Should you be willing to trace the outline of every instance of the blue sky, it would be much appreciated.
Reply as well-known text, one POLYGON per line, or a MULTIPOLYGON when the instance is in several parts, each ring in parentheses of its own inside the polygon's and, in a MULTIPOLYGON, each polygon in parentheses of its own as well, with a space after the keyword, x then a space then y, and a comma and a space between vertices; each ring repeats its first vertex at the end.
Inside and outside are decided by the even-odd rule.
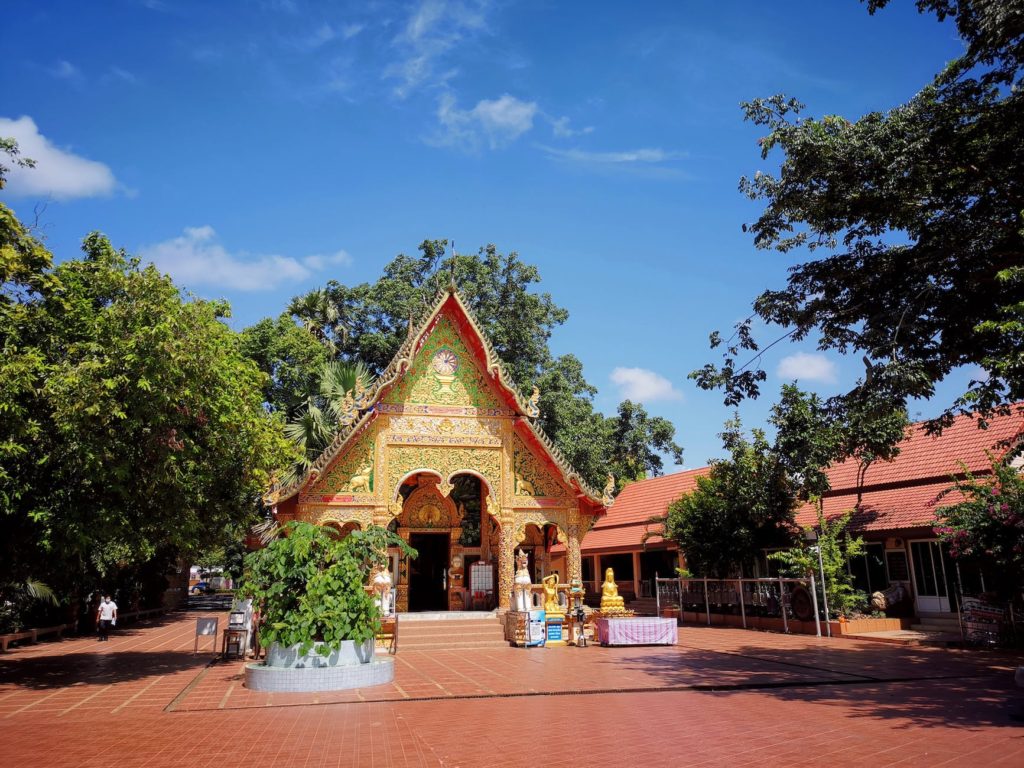
MULTIPOLYGON (((698 391, 685 375, 715 357, 706 336, 748 315, 751 299, 766 287, 782 285, 795 256, 756 252, 740 227, 760 210, 736 191, 739 176, 773 167, 757 153, 758 128, 742 123, 739 101, 784 92, 808 104, 808 115, 839 114, 852 118, 905 101, 962 48, 952 26, 918 14, 905 0, 871 18, 857 0, 622 3, 489 2, 365 2, 113 0, 104 3, 12 1, 0 37, 5 62, 0 72, 0 135, 14 135, 39 166, 31 173, 15 172, 1 198, 26 220, 38 219, 58 260, 75 255, 82 237, 96 228, 133 253, 152 260, 199 296, 230 299, 236 328, 281 312, 290 297, 334 278, 346 284, 374 280, 387 260, 429 238, 452 238, 461 253, 492 243, 540 267, 544 287, 571 315, 551 340, 554 352, 577 354, 606 414, 626 395, 674 422, 690 468, 722 453, 717 434, 730 413, 717 394, 698 391)), ((780 384, 792 379, 826 395, 852 387, 859 365, 808 344, 776 346, 765 359, 769 377, 762 400, 742 407, 747 425, 760 425, 780 384)), ((947 400, 969 378, 965 373, 941 388, 947 400)), ((923 402, 913 415, 931 416, 939 406, 923 402)))

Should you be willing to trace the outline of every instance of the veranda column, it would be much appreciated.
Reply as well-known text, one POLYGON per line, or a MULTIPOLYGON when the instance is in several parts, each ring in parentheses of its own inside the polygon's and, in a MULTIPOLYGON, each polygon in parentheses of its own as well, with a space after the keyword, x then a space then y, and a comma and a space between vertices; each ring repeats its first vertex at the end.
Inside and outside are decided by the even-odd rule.
POLYGON ((568 572, 567 577, 569 583, 576 579, 582 580, 581 549, 580 525, 569 525, 567 533, 568 539, 567 568, 568 572))
POLYGON ((635 598, 639 598, 641 593, 640 586, 640 561, 638 552, 634 551, 632 554, 633 574, 634 592, 635 598))
POLYGON ((500 531, 500 542, 498 556, 498 605, 500 610, 506 610, 510 609, 510 603, 514 572, 514 551, 515 543, 514 524, 509 517, 502 524, 500 531))

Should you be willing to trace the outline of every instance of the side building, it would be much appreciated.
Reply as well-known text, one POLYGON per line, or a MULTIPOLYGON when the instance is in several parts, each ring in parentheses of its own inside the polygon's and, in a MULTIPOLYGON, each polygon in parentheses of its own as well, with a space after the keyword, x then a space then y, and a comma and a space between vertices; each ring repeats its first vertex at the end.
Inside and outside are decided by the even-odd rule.
MULTIPOLYGON (((998 583, 999 573, 953 561, 933 530, 938 507, 957 503, 959 495, 949 492, 955 478, 963 478, 969 472, 978 478, 991 473, 990 456, 998 460, 1011 460, 1024 436, 1024 414, 1015 409, 1013 414, 992 419, 987 429, 978 429, 976 419, 961 415, 939 436, 928 435, 922 422, 912 425, 895 461, 873 463, 865 469, 852 459, 828 469, 831 488, 822 501, 828 519, 853 511, 849 530, 865 539, 865 553, 849 562, 856 588, 869 594, 899 582, 910 596, 905 611, 923 619, 934 618, 936 626, 949 621, 959 593, 974 595, 991 589, 998 583)), ((590 589, 597 589, 605 567, 613 567, 622 593, 641 599, 652 594, 654 575, 673 575, 675 566, 685 564, 685 553, 661 537, 662 526, 648 522, 653 517, 665 514, 670 503, 696 488, 696 479, 710 471, 710 466, 632 483, 623 489, 606 516, 600 518, 582 541, 582 571, 590 589)), ((808 504, 796 510, 796 522, 802 529, 818 526, 816 509, 808 504)), ((761 556, 754 576, 777 575, 779 565, 761 556)))

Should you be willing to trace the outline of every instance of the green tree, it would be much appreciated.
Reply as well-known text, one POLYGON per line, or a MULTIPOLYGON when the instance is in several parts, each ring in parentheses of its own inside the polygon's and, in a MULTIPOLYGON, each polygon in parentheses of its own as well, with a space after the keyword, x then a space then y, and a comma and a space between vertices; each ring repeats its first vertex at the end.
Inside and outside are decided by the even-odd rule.
MULTIPOLYGON (((741 190, 752 199, 766 202, 761 216, 748 227, 757 247, 786 253, 803 248, 820 257, 794 265, 785 289, 764 291, 754 302, 754 316, 740 324, 730 341, 713 333, 712 347, 725 347, 721 366, 708 365, 692 374, 702 388, 723 388, 728 404, 758 395, 766 374, 757 367, 759 345, 750 333, 754 317, 786 328, 791 339, 816 338, 819 349, 861 353, 866 372, 852 393, 835 399, 836 410, 864 398, 885 404, 886 411, 903 410, 908 398, 932 396, 936 384, 961 366, 976 366, 983 371, 931 426, 940 429, 957 411, 1004 412, 1024 397, 1024 366, 1021 361, 1023 283, 1019 271, 1024 253, 1024 90, 1020 87, 1024 57, 1024 4, 1019 0, 918 0, 917 9, 954 22, 966 49, 906 104, 851 120, 841 116, 805 117, 802 104, 780 95, 744 104, 746 119, 767 130, 759 143, 763 160, 780 151, 779 169, 741 180, 741 190)), ((868 0, 871 14, 888 5, 888 0, 868 0)))
POLYGON ((246 556, 243 580, 239 589, 240 596, 252 598, 261 608, 263 622, 260 632, 263 644, 279 643, 284 646, 300 645, 303 653, 308 653, 314 642, 324 642, 327 651, 337 649, 342 641, 349 640, 361 643, 373 637, 379 629, 379 612, 371 594, 364 589, 371 567, 381 562, 381 554, 390 546, 398 547, 404 556, 416 557, 416 553, 404 540, 380 527, 372 526, 365 531, 354 531, 341 540, 326 528, 303 522, 291 522, 264 548, 246 556))
POLYGON ((750 566, 763 550, 788 545, 794 525, 793 517, 796 501, 785 467, 761 430, 753 430, 751 438, 746 438, 741 431, 739 421, 727 422, 722 438, 729 458, 712 462, 709 474, 698 478, 696 489, 670 504, 665 522, 666 537, 678 543, 686 558, 688 569, 699 576, 725 577, 750 566))
POLYGON ((269 410, 281 413, 286 420, 292 418, 305 403, 310 394, 317 392, 322 368, 329 358, 329 351, 286 313, 275 319, 266 318, 241 332, 241 352, 256 362, 259 368, 266 376, 263 392, 263 398, 269 410))
POLYGON ((944 504, 937 509, 935 531, 948 545, 950 556, 954 559, 994 565, 1005 577, 1005 583, 1020 588, 1024 583, 1024 479, 1019 470, 1008 462, 990 456, 992 472, 980 477, 966 471, 963 479, 956 480, 945 496, 955 491, 963 498, 958 502, 944 504))
POLYGON ((641 403, 634 403, 628 399, 619 404, 617 417, 609 418, 610 446, 610 470, 616 478, 619 490, 628 482, 644 479, 649 475, 656 476, 663 474, 663 462, 659 451, 671 455, 677 465, 683 462, 682 448, 674 442, 675 429, 671 422, 661 417, 650 417, 641 403))
POLYGON ((272 470, 288 456, 287 444, 262 405, 263 374, 241 352, 238 337, 222 321, 227 305, 189 299, 153 267, 144 268, 97 233, 85 238, 84 257, 47 270, 49 255, 9 216, 3 247, 32 253, 36 265, 12 288, 5 282, 0 310, 0 426, 3 471, 0 475, 0 584, 30 576, 45 579, 65 596, 85 585, 85 579, 112 573, 115 569, 174 553, 187 554, 221 540, 226 529, 253 521, 272 470))
POLYGON ((801 537, 794 548, 772 553, 768 557, 782 564, 784 575, 799 578, 817 577, 824 570, 825 588, 830 618, 853 615, 867 609, 867 596, 854 588, 852 574, 848 566, 849 559, 863 555, 863 539, 852 535, 848 530, 852 511, 828 521, 819 509, 816 542, 812 545, 801 537))

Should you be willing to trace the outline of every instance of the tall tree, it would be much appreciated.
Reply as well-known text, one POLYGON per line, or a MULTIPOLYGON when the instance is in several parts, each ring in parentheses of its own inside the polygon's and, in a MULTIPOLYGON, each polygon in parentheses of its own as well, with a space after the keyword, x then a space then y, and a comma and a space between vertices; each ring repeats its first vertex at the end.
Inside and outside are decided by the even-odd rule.
MULTIPOLYGON (((903 409, 908 398, 932 396, 936 384, 958 368, 972 365, 983 371, 931 426, 940 429, 957 411, 1004 412, 1024 395, 1024 278, 1024 89, 1020 88, 1024 63, 1024 2, 1019 0, 917 0, 918 9, 955 22, 966 49, 905 105, 851 120, 841 116, 804 117, 802 104, 780 95, 744 104, 746 119, 768 131, 759 143, 763 160, 780 150, 779 169, 741 180, 741 191, 767 205, 758 219, 747 227, 757 247, 787 253, 801 248, 826 256, 794 265, 786 289, 765 291, 754 301, 754 316, 740 324, 731 340, 712 334, 712 347, 725 347, 721 366, 709 365, 691 374, 703 388, 723 388, 727 404, 758 395, 765 373, 757 367, 759 345, 750 332, 754 317, 787 328, 792 339, 816 338, 820 349, 861 353, 866 371, 854 390, 832 403, 838 409, 871 399, 891 412, 903 409)), ((888 0, 867 0, 872 14, 888 5, 888 0)))
POLYGON ((266 377, 263 393, 264 401, 270 411, 281 413, 287 419, 294 417, 310 395, 318 390, 321 371, 331 355, 328 349, 286 313, 276 319, 266 318, 244 330, 241 335, 241 351, 255 362, 266 377))
POLYGON ((171 552, 186 552, 222 538, 225 529, 252 520, 272 469, 288 454, 286 444, 262 405, 263 375, 240 351, 237 335, 222 322, 227 305, 184 298, 168 277, 115 249, 97 233, 85 239, 84 257, 46 270, 49 256, 1 205, 5 223, 3 251, 31 252, 35 268, 14 283, 4 282, 0 307, 0 441, 0 584, 29 575, 42 577, 64 591, 82 586, 84 577, 171 552))
POLYGON ((764 549, 777 548, 788 544, 791 538, 796 497, 784 464, 768 442, 762 431, 754 430, 749 438, 742 433, 738 419, 727 423, 722 436, 728 458, 712 462, 709 474, 698 478, 696 489, 670 504, 665 522, 665 537, 678 543, 686 558, 688 567, 697 575, 723 577, 745 570, 764 549))
POLYGON ((683 463, 683 449, 674 442, 675 428, 666 418, 649 416, 643 405, 627 399, 618 406, 617 416, 608 419, 610 435, 610 470, 615 477, 620 490, 626 483, 663 474, 662 453, 670 455, 678 465, 683 463))

